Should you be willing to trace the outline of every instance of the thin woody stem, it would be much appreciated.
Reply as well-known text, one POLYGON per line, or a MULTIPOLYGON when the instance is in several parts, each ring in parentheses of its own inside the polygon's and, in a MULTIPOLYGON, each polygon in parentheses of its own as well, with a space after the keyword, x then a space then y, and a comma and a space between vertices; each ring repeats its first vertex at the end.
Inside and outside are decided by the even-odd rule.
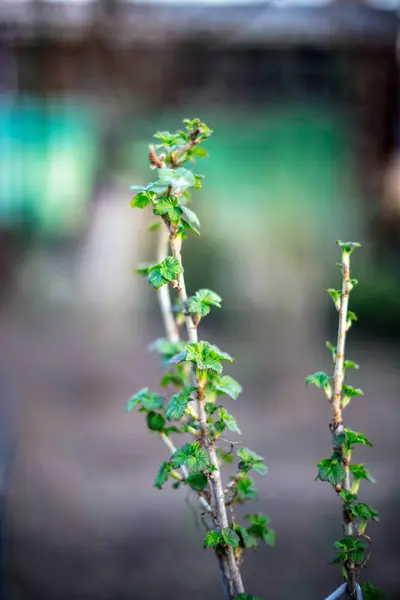
MULTIPOLYGON (((203 443, 209 454, 210 461, 214 469, 210 477, 214 508, 217 514, 218 524, 221 529, 229 527, 228 517, 225 504, 224 489, 220 472, 218 459, 214 445, 210 439, 207 423, 207 418, 205 409, 204 386, 204 382, 196 377, 195 367, 193 367, 193 377, 197 388, 198 414, 203 443)), ((224 570, 229 579, 231 597, 244 592, 244 588, 232 546, 227 546, 225 550, 229 576, 225 568, 224 570)), ((184 275, 183 272, 178 275, 177 284, 177 291, 180 297, 183 307, 187 332, 190 343, 196 343, 198 339, 197 329, 187 308, 187 295, 184 275)), ((182 242, 181 238, 172 230, 170 236, 171 249, 174 257, 182 264, 181 246, 182 242)))
MULTIPOLYGON (((179 341, 179 333, 173 313, 169 288, 166 284, 157 290, 160 309, 168 339, 173 342, 179 341)), ((164 227, 160 227, 158 235, 157 261, 162 262, 168 254, 169 241, 168 237, 168 233, 164 227)))
MULTIPOLYGON (((342 462, 345 472, 345 476, 343 482, 343 489, 351 492, 351 477, 349 465, 350 457, 344 453, 343 444, 339 446, 336 442, 337 436, 344 432, 342 398, 342 391, 344 376, 344 362, 349 300, 350 290, 350 253, 342 250, 342 284, 341 299, 339 311, 339 316, 338 331, 333 386, 331 425, 334 452, 340 453, 342 462)), ((348 580, 347 589, 350 597, 354 599, 356 591, 355 565, 351 563, 347 565, 348 580)), ((354 531, 353 524, 344 507, 343 512, 343 532, 345 536, 352 536, 354 531)))

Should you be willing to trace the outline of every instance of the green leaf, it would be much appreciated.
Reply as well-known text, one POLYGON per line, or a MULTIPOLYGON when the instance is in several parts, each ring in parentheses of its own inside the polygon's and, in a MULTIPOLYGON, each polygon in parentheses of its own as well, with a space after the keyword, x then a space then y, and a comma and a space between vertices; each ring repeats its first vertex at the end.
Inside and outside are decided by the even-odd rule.
POLYGON ((329 376, 324 372, 317 372, 313 374, 308 376, 305 378, 306 384, 312 384, 319 388, 324 386, 331 381, 331 377, 329 376))
POLYGON ((191 456, 188 457, 187 464, 190 469, 194 471, 202 471, 210 468, 211 466, 210 459, 207 451, 201 448, 199 448, 193 452, 191 456))
POLYGON ((339 312, 340 309, 341 303, 341 298, 342 294, 341 290, 333 289, 334 288, 331 288, 327 289, 328 294, 330 295, 334 303, 336 308, 339 312))
POLYGON ((199 370, 207 370, 214 371, 221 374, 222 368, 219 360, 226 360, 233 361, 232 357, 226 353, 222 352, 215 346, 210 345, 208 342, 201 341, 193 344, 186 344, 186 348, 187 352, 185 356, 174 357, 171 361, 178 362, 185 360, 194 363, 199 370))
POLYGON ((252 469, 261 475, 265 476, 268 472, 268 468, 264 462, 264 458, 247 448, 238 448, 237 451, 237 456, 242 459, 239 463, 239 470, 247 472, 252 469))
POLYGON ((355 518, 359 518, 365 520, 372 520, 379 523, 379 515, 377 511, 367 504, 363 503, 358 503, 350 505, 350 511, 351 515, 355 518))
POLYGON ((331 342, 327 341, 326 343, 326 347, 331 350, 333 362, 335 363, 336 362, 337 352, 337 348, 331 342))
POLYGON ((362 433, 356 432, 348 428, 345 428, 345 430, 347 441, 347 449, 350 450, 353 446, 355 444, 363 444, 368 446, 373 447, 373 445, 371 441, 362 433))
POLYGON ((227 451, 222 448, 217 448, 216 450, 218 458, 223 462, 225 462, 229 464, 233 462, 233 456, 231 451, 227 451))
POLYGON ((150 429, 154 431, 162 431, 164 427, 165 423, 165 419, 164 418, 161 414, 157 413, 154 411, 150 411, 147 415, 147 424, 149 428, 150 429))
POLYGON ((167 338, 159 338, 149 345, 149 350, 153 351, 154 350, 161 354, 167 362, 174 356, 178 353, 182 351, 183 347, 183 343, 180 341, 171 341, 167 338))
POLYGON ((228 545, 232 547, 238 547, 240 543, 240 539, 236 532, 232 529, 229 527, 225 527, 227 528, 223 528, 221 533, 224 544, 228 545))
POLYGON ((161 274, 166 281, 172 281, 176 280, 179 274, 183 273, 183 268, 179 261, 175 258, 171 256, 168 256, 160 263, 159 268, 161 274))
POLYGON ((128 411, 132 411, 135 406, 141 402, 143 398, 148 392, 148 388, 146 387, 140 390, 133 396, 128 400, 127 405, 126 407, 128 411))
POLYGON ((164 404, 164 398, 160 395, 155 393, 149 392, 148 388, 143 388, 128 401, 127 406, 127 410, 130 411, 136 406, 141 403, 145 410, 152 410, 162 408, 164 404))
POLYGON ((240 595, 235 596, 235 600, 263 600, 259 597, 257 597, 253 595, 245 593, 238 594, 240 595))
POLYGON ((235 432, 237 432, 240 436, 241 432, 234 417, 224 408, 222 407, 218 409, 219 420, 220 419, 227 426, 230 431, 235 432))
POLYGON ((372 475, 370 470, 366 468, 365 468, 364 464, 351 464, 349 468, 350 468, 350 470, 353 474, 354 478, 358 480, 364 479, 372 483, 376 483, 376 481, 372 475))
POLYGON ((276 533, 274 529, 268 528, 268 531, 264 533, 263 537, 264 543, 272 547, 276 547, 276 533))
POLYGON ((192 386, 185 387, 180 393, 173 395, 169 402, 166 413, 166 418, 169 420, 174 419, 178 420, 181 419, 187 407, 190 400, 190 396, 192 392, 196 390, 196 388, 192 386))
POLYGON ((359 369, 359 365, 357 364, 353 361, 349 360, 345 360, 344 363, 344 369, 350 368, 359 369))
POLYGON ((180 208, 181 212, 183 215, 183 219, 190 224, 192 228, 197 232, 195 233, 199 233, 200 226, 200 222, 196 214, 190 209, 186 206, 181 204, 180 208))
POLYGON ((183 192, 187 189, 195 186, 196 181, 194 176, 192 172, 182 167, 175 169, 171 169, 167 167, 158 170, 158 182, 159 186, 163 187, 167 187, 172 186, 176 195, 183 192))
POLYGON ((171 464, 174 469, 178 468, 185 464, 188 460, 192 452, 192 444, 186 443, 181 448, 176 450, 171 456, 170 460, 171 464))
POLYGON ((318 476, 321 481, 328 481, 331 485, 336 485, 340 483, 344 480, 346 476, 346 472, 344 468, 337 458, 325 458, 320 461, 317 466, 319 470, 318 471, 318 476))
POLYGON ((342 250, 345 253, 350 254, 356 249, 361 247, 361 244, 360 244, 356 242, 342 242, 341 240, 337 240, 336 243, 342 250))
POLYGON ((182 210, 178 205, 178 198, 175 196, 159 196, 156 204, 153 209, 155 215, 163 216, 167 215, 169 219, 173 223, 178 222, 182 214, 182 210))
POLYGON ((159 270, 159 266, 157 265, 150 270, 148 276, 148 280, 151 285, 156 289, 158 289, 167 282, 159 270))
POLYGON ((198 314, 202 317, 207 315, 210 311, 210 307, 213 306, 220 308, 222 300, 221 297, 216 294, 210 290, 206 289, 201 289, 196 292, 194 296, 190 297, 188 300, 188 304, 189 312, 198 314))
POLYGON ((141 264, 133 270, 138 274, 143 275, 148 275, 150 270, 157 265, 151 264, 141 264))
POLYGON ((369 582, 365 582, 362 587, 363 599, 364 600, 385 600, 385 598, 383 594, 380 590, 370 583, 369 582))
POLYGON ((172 357, 169 359, 169 363, 175 364, 180 363, 188 359, 187 358, 188 353, 187 349, 184 349, 184 350, 176 354, 172 357))
POLYGON ((154 221, 147 227, 148 231, 154 231, 158 229, 161 225, 162 222, 159 220, 155 221, 154 221))
POLYGON ((197 491, 201 491, 204 490, 207 485, 208 481, 206 476, 202 473, 201 472, 197 473, 194 473, 190 474, 188 478, 187 477, 186 482, 193 490, 197 491))
POLYGON ((223 544, 223 539, 221 534, 218 530, 214 529, 207 532, 207 533, 204 540, 204 544, 206 547, 215 548, 220 544, 223 544))
POLYGON ((258 496, 258 492, 255 487, 255 483, 253 479, 249 476, 242 474, 238 479, 236 485, 239 494, 238 498, 239 502, 243 502, 245 500, 256 500, 258 496))
POLYGON ((352 397, 363 395, 364 395, 364 393, 361 389, 357 388, 344 384, 343 383, 342 390, 342 394, 343 394, 341 403, 343 408, 347 406, 349 403, 352 397))
POLYGON ((350 504, 354 502, 356 500, 357 496, 357 495, 348 490, 342 490, 339 495, 340 495, 346 504, 350 504))
POLYGON ((319 388, 323 387, 326 395, 330 400, 332 394, 332 388, 331 383, 333 378, 325 373, 321 371, 308 376, 305 379, 306 384, 312 384, 319 388))
POLYGON ((143 209, 145 207, 150 203, 150 199, 148 193, 146 192, 140 192, 134 196, 131 201, 131 206, 143 209))
POLYGON ((254 514, 245 515, 245 518, 251 522, 251 526, 248 528, 248 532, 253 536, 257 538, 262 539, 267 545, 274 546, 276 542, 276 535, 274 530, 268 527, 269 519, 267 516, 261 513, 256 513, 254 514))
POLYGON ((339 558, 343 561, 361 562, 364 558, 365 544, 361 541, 353 536, 348 536, 334 543, 334 548, 338 550, 339 558))
POLYGON ((239 544, 245 548, 251 548, 255 549, 257 547, 258 541, 256 537, 249 534, 246 528, 238 524, 235 525, 235 530, 239 536, 241 540, 241 544, 239 544))
POLYGON ((171 469, 171 465, 167 462, 163 461, 161 464, 159 471, 156 477, 154 482, 154 486, 159 489, 162 489, 163 485, 167 482, 171 469))
POLYGON ((213 380, 213 385, 215 389, 219 392, 223 394, 227 394, 235 400, 237 400, 238 396, 242 392, 242 388, 240 384, 233 378, 228 375, 224 375, 226 376, 219 377, 213 380))

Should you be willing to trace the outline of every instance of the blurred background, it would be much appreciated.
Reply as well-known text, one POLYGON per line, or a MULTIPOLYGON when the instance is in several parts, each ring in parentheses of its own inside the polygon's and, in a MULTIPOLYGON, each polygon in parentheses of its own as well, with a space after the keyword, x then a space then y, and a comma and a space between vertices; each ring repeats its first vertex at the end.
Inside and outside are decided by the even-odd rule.
POLYGON ((145 349, 152 340, 163 335, 154 292, 133 270, 137 263, 154 261, 156 239, 145 230, 151 215, 130 208, 130 184, 148 183, 147 146, 156 130, 178 129, 184 117, 201 117, 216 133, 207 143, 210 156, 195 167, 207 177, 202 191, 195 194, 196 210, 202 222, 202 236, 189 238, 184 254, 189 292, 207 286, 224 296, 224 308, 201 325, 202 335, 231 353, 238 361, 227 370, 244 385, 244 393, 232 408, 241 425, 244 443, 264 456, 271 472, 259 482, 260 500, 248 510, 268 513, 278 534, 278 545, 249 555, 243 568, 247 591, 270 600, 322 600, 341 582, 338 568, 327 564, 333 557, 332 543, 341 536, 339 502, 328 486, 314 481, 317 461, 330 454, 329 407, 317 390, 304 388, 305 375, 332 367, 325 341, 335 339, 336 315, 325 289, 339 286, 337 238, 361 241, 363 248, 354 255, 352 274, 361 281, 350 302, 360 321, 350 331, 347 355, 362 366, 350 379, 366 393, 346 411, 346 424, 373 439, 374 449, 357 448, 356 459, 371 468, 379 483, 362 485, 362 497, 381 512, 380 526, 372 525, 373 553, 366 577, 384 590, 388 600, 400 598, 398 503, 400 344, 400 132, 398 30, 399 0, 154 1, 114 0, 0 0, 0 461, 2 580, 6 600, 128 600, 221 598, 219 576, 212 554, 201 549, 202 536, 181 492, 151 487, 165 448, 148 433, 141 415, 126 414, 125 401, 143 385, 157 390, 160 373, 159 359, 145 349))

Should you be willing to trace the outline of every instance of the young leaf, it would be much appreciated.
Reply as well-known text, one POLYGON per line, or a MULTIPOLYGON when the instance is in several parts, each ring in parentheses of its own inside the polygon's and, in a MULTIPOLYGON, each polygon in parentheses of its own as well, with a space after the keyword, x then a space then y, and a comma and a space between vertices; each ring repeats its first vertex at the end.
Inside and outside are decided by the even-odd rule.
POLYGON ((336 308, 339 312, 340 309, 342 292, 340 291, 342 290, 338 290, 331 288, 330 287, 327 291, 328 293, 331 297, 334 303, 336 308))
POLYGON ((337 352, 337 348, 331 342, 327 341, 326 343, 326 347, 331 350, 333 362, 335 363, 336 362, 337 352))
POLYGON ((358 503, 350 505, 350 511, 351 515, 355 518, 359 518, 363 520, 372 520, 379 523, 379 517, 378 512, 371 507, 367 504, 363 503, 358 503))
POLYGON ((201 491, 204 490, 207 485, 208 481, 206 476, 203 473, 199 472, 198 473, 194 473, 190 474, 188 478, 187 477, 186 482, 193 490, 197 491, 201 491))
POLYGON ((363 391, 361 389, 357 388, 344 384, 343 383, 342 390, 343 395, 342 397, 342 401, 341 403, 343 408, 347 406, 349 403, 352 397, 358 396, 360 395, 364 395, 363 391))
POLYGON ((340 495, 346 504, 350 504, 354 502, 356 500, 357 496, 357 495, 348 490, 342 490, 339 495, 340 495))
POLYGON ((224 408, 222 407, 218 409, 218 411, 219 419, 228 427, 230 431, 238 433, 240 436, 241 432, 234 417, 224 408))
POLYGON ((220 544, 224 543, 221 533, 217 530, 210 530, 206 535, 204 540, 204 544, 206 547, 215 548, 220 544))
POLYGON ((159 268, 161 274, 166 281, 172 281, 176 280, 179 274, 183 273, 183 268, 179 261, 175 258, 171 256, 168 256, 160 263, 159 268))
POLYGON ((247 530, 246 528, 238 524, 235 524, 235 530, 236 532, 239 536, 241 543, 241 545, 245 548, 251 548, 255 549, 258 545, 258 541, 256 537, 251 535, 247 530))
POLYGON ((181 419, 187 407, 190 400, 190 396, 192 392, 196 390, 196 388, 192 386, 185 387, 180 393, 173 395, 169 402, 166 413, 166 418, 169 420, 174 419, 178 420, 181 419))
POLYGON ((336 243, 342 250, 344 253, 351 254, 356 248, 360 248, 361 246, 362 245, 356 242, 342 242, 341 240, 337 240, 336 243))
POLYGON ((157 215, 163 216, 167 215, 171 223, 177 223, 181 217, 182 211, 178 204, 178 198, 175 196, 160 196, 157 201, 153 209, 154 214, 157 215))
POLYGON ((369 582, 365 582, 362 587, 363 599, 364 600, 385 600, 385 598, 383 594, 380 590, 370 583, 369 582))
POLYGON ((234 379, 228 375, 223 375, 225 376, 215 378, 212 383, 214 388, 219 392, 223 394, 227 394, 235 400, 237 400, 238 396, 242 392, 242 388, 240 384, 234 379))
POLYGON ((318 471, 318 478, 322 481, 328 481, 331 485, 336 485, 340 483, 344 480, 346 476, 346 472, 343 466, 339 463, 338 459, 330 457, 332 458, 325 458, 320 461, 317 466, 319 470, 318 471))
POLYGON ((187 464, 190 469, 194 471, 202 471, 211 468, 210 458, 207 451, 199 447, 196 451, 192 452, 191 456, 188 457, 187 464))
POLYGON ((312 384, 319 388, 324 388, 325 395, 330 399, 332 395, 332 387, 331 385, 332 377, 327 375, 326 373, 321 371, 322 372, 317 372, 311 375, 307 376, 305 380, 306 384, 312 384))
POLYGON ((159 489, 161 489, 168 479, 171 469, 171 465, 167 462, 163 461, 161 464, 159 471, 156 477, 154 482, 154 486, 159 489))
POLYGON ((150 411, 147 415, 147 424, 149 428, 153 431, 162 431, 164 427, 165 423, 165 419, 164 418, 160 413, 156 413, 155 411, 150 411))
POLYGON ((145 207, 150 203, 150 197, 147 191, 141 191, 132 198, 131 202, 131 206, 143 209, 145 207))
POLYGON ((236 532, 232 529, 229 527, 222 529, 222 536, 223 542, 227 545, 234 547, 238 547, 240 543, 240 539, 236 532))
POLYGON ((239 463, 238 467, 242 471, 247 472, 252 469, 261 475, 266 475, 268 472, 268 468, 264 462, 264 458, 247 448, 238 448, 237 451, 237 456, 242 459, 239 463))
POLYGON ((170 460, 171 464, 174 469, 178 468, 185 464, 188 460, 192 452, 192 446, 190 443, 186 443, 181 448, 176 450, 171 456, 170 460))
POLYGON ((156 289, 158 289, 167 282, 161 273, 159 267, 159 265, 156 265, 149 270, 148 276, 148 280, 151 285, 156 289))
POLYGON ((355 444, 363 444, 368 446, 373 447, 373 445, 371 441, 362 433, 355 432, 348 428, 345 428, 346 438, 347 443, 346 444, 347 449, 350 450, 353 446, 355 444))
POLYGON ((185 205, 181 205, 180 208, 182 215, 183 213, 183 218, 186 222, 190 224, 192 228, 197 232, 195 233, 199 233, 200 225, 199 219, 195 213, 185 205))
POLYGON ((238 594, 240 595, 235 596, 235 600, 263 600, 259 597, 257 597, 253 595, 245 593, 238 594))
POLYGON ((175 169, 171 169, 166 167, 158 170, 158 184, 162 187, 167 187, 172 186, 176 194, 179 194, 191 187, 194 187, 196 182, 195 178, 192 172, 182 167, 175 169))
POLYGON ((133 396, 128 400, 126 408, 129 411, 133 410, 134 407, 141 402, 143 398, 148 392, 148 388, 143 388, 140 390, 133 396))
POLYGON ((365 468, 364 464, 351 464, 350 467, 349 467, 355 479, 358 480, 364 479, 372 483, 376 483, 376 481, 372 475, 369 469, 365 468))
POLYGON ((255 484, 254 480, 250 477, 246 475, 242 474, 237 480, 236 487, 238 493, 237 500, 240 504, 246 500, 256 500, 258 496, 258 492, 256 488, 255 489, 255 484))

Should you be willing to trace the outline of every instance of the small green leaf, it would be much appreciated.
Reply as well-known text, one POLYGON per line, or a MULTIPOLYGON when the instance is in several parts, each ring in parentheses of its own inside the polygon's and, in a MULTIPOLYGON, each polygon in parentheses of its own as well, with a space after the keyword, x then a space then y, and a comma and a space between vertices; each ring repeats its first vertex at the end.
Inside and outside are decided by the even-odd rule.
POLYGON ((141 402, 143 398, 148 392, 148 388, 143 388, 140 390, 133 396, 128 400, 126 408, 129 411, 133 410, 134 407, 141 402))
POLYGON ((235 530, 241 539, 241 544, 239 544, 245 548, 251 548, 255 549, 257 547, 258 543, 258 542, 257 538, 249 534, 246 528, 238 524, 235 525, 235 530))
POLYGON ((143 209, 145 207, 150 203, 150 198, 148 192, 142 191, 137 194, 132 198, 131 202, 131 206, 143 209))
POLYGON ((154 231, 158 229, 161 225, 161 220, 156 220, 158 221, 153 221, 148 227, 148 231, 154 231))
POLYGON ((261 475, 265 476, 268 472, 268 467, 264 462, 264 458, 247 448, 238 448, 237 451, 237 456, 242 459, 238 465, 240 470, 247 472, 252 469, 261 475))
POLYGON ((373 447, 373 445, 371 441, 362 433, 356 432, 348 428, 345 428, 345 430, 347 441, 347 447, 350 451, 354 444, 363 444, 368 446, 373 447))
POLYGON ((192 392, 196 390, 196 388, 192 386, 185 387, 180 393, 173 395, 169 402, 166 413, 166 418, 169 420, 174 419, 178 420, 181 419, 187 407, 190 400, 190 396, 192 392))
POLYGON ((357 495, 348 490, 342 490, 339 495, 340 495, 346 504, 350 504, 354 502, 356 500, 357 496, 357 495))
POLYGON ((171 256, 168 256, 160 263, 159 268, 161 274, 166 281, 172 281, 176 280, 179 274, 183 273, 183 268, 179 261, 175 258, 171 256))
POLYGON ((156 477, 154 482, 154 486, 159 489, 161 489, 168 479, 171 469, 171 465, 167 462, 163 461, 161 464, 159 471, 156 477))
POLYGON ((360 244, 356 242, 342 242, 341 240, 337 240, 336 243, 342 250, 345 253, 350 254, 356 249, 361 247, 361 244, 360 244))
POLYGON ((181 205, 180 207, 181 213, 185 216, 181 217, 186 221, 194 228, 196 232, 198 232, 200 228, 200 222, 196 214, 190 209, 186 206, 185 205, 181 205))
POLYGON ((236 532, 232 529, 229 527, 222 529, 222 536, 223 542, 227 545, 234 547, 238 547, 240 543, 240 539, 236 532))
POLYGON ((355 479, 358 480, 364 479, 372 483, 376 483, 376 481, 372 475, 370 470, 365 467, 364 464, 351 464, 350 467, 349 467, 355 479))
POLYGON ((167 187, 172 186, 175 193, 179 194, 191 187, 195 187, 196 180, 192 172, 182 167, 175 169, 171 169, 167 167, 158 170, 158 185, 161 187, 167 187))
POLYGON ((272 547, 276 547, 276 533, 274 529, 268 528, 268 530, 264 533, 263 537, 264 543, 272 547))
POLYGON ((250 477, 246 475, 242 474, 238 479, 236 485, 239 494, 238 499, 239 502, 243 502, 245 500, 256 500, 258 496, 258 492, 256 488, 255 489, 255 484, 254 480, 250 477))
POLYGON ((204 544, 206 547, 215 548, 219 545, 224 543, 221 533, 217 530, 215 529, 207 532, 207 533, 204 540, 204 544))
POLYGON ((331 385, 332 377, 328 376, 326 373, 321 371, 308 376, 305 379, 306 384, 312 384, 319 388, 323 387, 326 395, 330 400, 332 394, 332 387, 331 385))
POLYGON ((241 432, 234 417, 224 408, 220 407, 218 410, 219 419, 228 427, 230 431, 238 433, 240 436, 241 432))
POLYGON ((181 448, 176 450, 171 456, 170 460, 171 464, 174 469, 178 468, 185 464, 188 460, 192 452, 192 446, 190 443, 186 443, 181 448))
POLYGON ((233 456, 231 451, 227 451, 222 448, 217 448, 216 450, 218 458, 223 462, 225 462, 229 464, 233 462, 233 456))
POLYGON ((210 468, 211 466, 210 459, 207 451, 201 448, 199 448, 188 457, 187 464, 190 469, 194 471, 202 471, 210 468))
POLYGON ((240 595, 235 596, 235 600, 263 600, 259 597, 257 597, 253 595, 245 593, 238 594, 240 595))
POLYGON ((383 594, 380 590, 370 583, 369 582, 365 582, 362 587, 363 599, 364 600, 385 600, 385 598, 383 594))
POLYGON ((166 281, 159 269, 159 268, 158 264, 157 266, 151 268, 148 275, 148 279, 149 283, 156 289, 160 289, 159 288, 166 283, 166 281))
POLYGON ((222 300, 219 296, 210 290, 206 289, 201 289, 196 292, 194 296, 190 297, 188 300, 188 308, 190 313, 194 314, 198 314, 202 317, 206 316, 210 311, 210 306, 215 306, 220 308, 222 300))
POLYGON ((327 341, 326 343, 326 347, 331 350, 333 362, 335 363, 336 362, 337 352, 337 348, 331 342, 327 341))
POLYGON ((235 400, 237 400, 238 396, 242 392, 242 388, 240 384, 233 378, 228 375, 221 376, 223 377, 218 377, 213 381, 213 385, 217 391, 223 394, 227 394, 235 400))
POLYGON ((199 472, 198 473, 194 473, 190 474, 188 478, 187 477, 186 482, 193 490, 197 491, 201 491, 204 490, 207 485, 208 481, 206 476, 203 473, 199 472))
POLYGON ((379 513, 367 504, 363 503, 359 503, 350 505, 350 511, 351 515, 355 518, 359 518, 363 520, 372 520, 379 523, 379 513))
POLYGON ((334 289, 330 287, 327 291, 328 293, 331 297, 335 305, 335 306, 338 311, 340 310, 342 293, 341 290, 334 289))
POLYGON ((344 363, 344 367, 345 369, 350 368, 359 369, 359 365, 357 364, 353 361, 349 360, 345 360, 344 363))
POLYGON ((317 466, 319 470, 318 471, 318 478, 322 481, 328 481, 331 485, 336 485, 340 483, 344 480, 346 476, 346 472, 344 468, 337 458, 325 458, 320 461, 317 466))
POLYGON ((154 431, 162 431, 164 427, 165 423, 165 419, 164 418, 161 414, 157 413, 154 411, 150 411, 147 415, 147 422, 149 429, 153 430, 154 431))
POLYGON ((141 264, 133 270, 138 274, 143 275, 148 275, 150 270, 157 265, 151 264, 141 264))
POLYGON ((363 395, 364 395, 364 393, 361 389, 357 388, 344 384, 343 383, 342 390, 342 394, 343 394, 341 402, 343 408, 347 406, 349 403, 352 397, 363 395))

